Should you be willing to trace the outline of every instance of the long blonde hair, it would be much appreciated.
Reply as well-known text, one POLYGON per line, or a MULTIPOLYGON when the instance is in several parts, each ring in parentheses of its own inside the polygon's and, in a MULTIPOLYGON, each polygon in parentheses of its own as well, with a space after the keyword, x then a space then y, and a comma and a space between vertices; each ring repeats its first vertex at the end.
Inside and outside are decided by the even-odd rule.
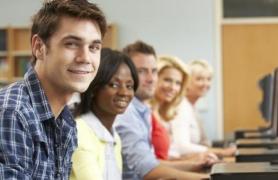
MULTIPOLYGON (((158 63, 158 77, 164 69, 169 68, 174 68, 178 70, 182 73, 183 78, 180 91, 174 99, 170 102, 161 106, 159 104, 158 112, 161 117, 166 121, 169 121, 173 119, 177 113, 176 112, 177 107, 180 103, 182 99, 184 96, 186 85, 188 81, 189 77, 189 72, 188 68, 182 60, 177 57, 171 56, 160 56, 159 55, 157 65, 158 63)), ((153 99, 149 103, 154 107, 158 105, 159 103, 155 95, 153 99)))

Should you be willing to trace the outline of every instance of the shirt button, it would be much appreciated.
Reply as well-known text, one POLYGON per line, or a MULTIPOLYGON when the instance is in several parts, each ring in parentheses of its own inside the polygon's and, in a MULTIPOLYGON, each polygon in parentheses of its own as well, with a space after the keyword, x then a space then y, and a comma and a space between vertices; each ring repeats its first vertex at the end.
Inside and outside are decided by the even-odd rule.
POLYGON ((58 172, 56 174, 56 178, 59 178, 61 174, 62 173, 58 172))
POLYGON ((55 149, 59 149, 60 145, 56 143, 57 144, 54 144, 55 149))

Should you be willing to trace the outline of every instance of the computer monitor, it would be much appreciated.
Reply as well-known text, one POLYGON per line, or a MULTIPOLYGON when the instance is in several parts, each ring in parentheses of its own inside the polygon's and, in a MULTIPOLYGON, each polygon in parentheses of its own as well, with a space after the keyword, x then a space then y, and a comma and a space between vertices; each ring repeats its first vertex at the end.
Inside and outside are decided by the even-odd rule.
POLYGON ((273 101, 272 103, 273 97, 273 83, 274 85, 273 78, 273 74, 267 74, 260 79, 258 83, 259 86, 262 91, 262 100, 259 106, 260 111, 263 118, 266 122, 267 122, 271 121, 272 117, 272 109, 273 101))
MULTIPOLYGON (((263 101, 261 107, 261 111, 265 111, 263 116, 269 117, 271 121, 269 126, 268 127, 260 128, 259 131, 262 132, 266 133, 271 136, 268 137, 278 137, 278 121, 277 117, 278 105, 278 66, 271 75, 269 74, 262 78, 259 83, 264 92, 263 96, 263 101)), ((235 133, 235 137, 236 139, 240 139, 245 137, 245 133, 257 131, 258 130, 237 130, 235 133)))
POLYGON ((274 131, 277 138, 278 136, 278 66, 274 71, 274 81, 273 86, 274 84, 273 91, 273 101, 272 105, 273 103, 272 109, 273 107, 272 115, 274 126, 273 125, 274 129, 274 131))

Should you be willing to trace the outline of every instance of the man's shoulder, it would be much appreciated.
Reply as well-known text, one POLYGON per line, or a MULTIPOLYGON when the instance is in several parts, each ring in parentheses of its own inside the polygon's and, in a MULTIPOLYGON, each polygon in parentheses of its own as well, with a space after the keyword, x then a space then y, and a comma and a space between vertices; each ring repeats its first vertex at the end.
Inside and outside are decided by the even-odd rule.
POLYGON ((23 82, 21 81, 20 81, 7 86, 1 89, 0 90, 0 109, 5 110, 10 110, 19 111, 29 106, 30 104, 30 100, 27 88, 23 82))
POLYGON ((117 115, 116 121, 115 122, 115 126, 118 132, 119 132, 119 129, 124 128, 126 128, 130 130, 132 129, 136 131, 141 129, 145 127, 144 119, 136 107, 130 106, 123 114, 117 115))
POLYGON ((128 107, 123 114, 128 114, 130 112, 136 112, 137 111, 136 106, 133 102, 131 102, 128 107))
POLYGON ((128 107, 125 111, 124 113, 117 115, 117 119, 130 119, 132 116, 132 119, 136 119, 138 113, 134 104, 130 103, 128 107))

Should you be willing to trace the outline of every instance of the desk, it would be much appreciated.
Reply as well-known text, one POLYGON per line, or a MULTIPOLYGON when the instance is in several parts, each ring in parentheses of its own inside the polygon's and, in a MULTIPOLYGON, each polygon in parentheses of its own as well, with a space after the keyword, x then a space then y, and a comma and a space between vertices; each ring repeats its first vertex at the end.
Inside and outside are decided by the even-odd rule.
POLYGON ((237 150, 236 157, 236 162, 269 162, 274 160, 278 160, 278 149, 257 148, 256 148, 241 148, 237 150))
POLYGON ((216 164, 212 167, 211 176, 211 180, 278 180, 278 165, 271 165, 270 163, 264 162, 266 163, 222 163, 216 164))
POLYGON ((225 157, 224 156, 223 161, 227 163, 231 163, 236 161, 235 158, 236 157, 225 157))
POLYGON ((269 148, 277 148, 278 146, 278 139, 276 138, 274 139, 241 139, 236 141, 236 144, 237 148, 258 148, 262 147, 269 148))

